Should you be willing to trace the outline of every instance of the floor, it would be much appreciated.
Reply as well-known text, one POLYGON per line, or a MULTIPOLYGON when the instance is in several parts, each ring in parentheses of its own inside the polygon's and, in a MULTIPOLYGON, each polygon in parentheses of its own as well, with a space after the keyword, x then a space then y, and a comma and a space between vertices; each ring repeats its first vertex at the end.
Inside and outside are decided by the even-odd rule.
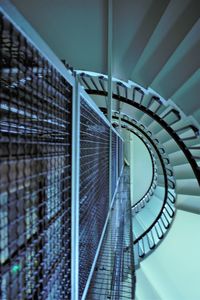
POLYGON ((128 167, 125 167, 119 183, 118 188, 111 212, 110 218, 108 224, 102 244, 99 256, 86 299, 91 300, 98 300, 111 299, 115 300, 126 299, 134 299, 134 274, 133 249, 132 237, 131 211, 130 194, 130 171, 128 167))

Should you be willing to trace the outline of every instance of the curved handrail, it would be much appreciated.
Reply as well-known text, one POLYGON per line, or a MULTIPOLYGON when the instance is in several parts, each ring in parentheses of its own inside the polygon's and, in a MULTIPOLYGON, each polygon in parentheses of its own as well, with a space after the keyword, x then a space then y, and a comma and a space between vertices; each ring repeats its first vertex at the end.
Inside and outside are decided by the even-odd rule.
MULTIPOLYGON (((149 188, 146 194, 136 203, 132 206, 132 210, 136 210, 135 211, 137 214, 141 208, 144 208, 146 203, 149 202, 150 199, 153 194, 156 187, 156 186, 155 182, 152 182, 152 184, 149 188), (152 190, 152 188, 153 184, 154 186, 152 190)), ((129 121, 129 117, 128 116, 123 114, 123 118, 122 121, 124 120, 129 121)), ((159 150, 162 150, 161 154, 164 154, 165 152, 163 148, 162 147, 160 148, 156 146, 159 150)), ((114 117, 118 118, 119 113, 115 111, 114 113, 114 117)), ((141 129, 141 128, 146 129, 145 126, 141 126, 141 124, 138 124, 138 127, 141 129)), ((106 108, 101 109, 105 114, 107 111, 107 109, 106 108)), ((130 128, 126 128, 131 131, 135 134, 138 135, 134 130, 133 132, 130 128)), ((167 174, 170 176, 173 176, 173 172, 171 170, 171 174, 167 174)), ((152 134, 150 131, 147 130, 147 134, 150 132, 151 134, 150 136, 152 136, 152 134)), ((150 142, 153 140, 148 138, 150 142)), ((142 139, 144 143, 145 143, 144 139, 142 139)), ((143 131, 142 129, 142 131, 140 130, 142 133, 143 131)), ((138 123, 137 120, 136 123, 138 123)), ((135 120, 134 121, 135 123, 135 120)), ((155 148, 155 145, 154 146, 155 148)))
MULTIPOLYGON (((151 181, 149 186, 147 190, 143 196, 132 206, 132 209, 136 207, 139 203, 143 201, 144 198, 148 195, 154 184, 156 184, 157 180, 156 165, 154 155, 152 151, 148 146, 144 140, 139 134, 128 128, 127 129, 129 130, 134 134, 141 140, 142 140, 148 152, 151 159, 152 167, 152 173, 153 173, 151 181)), ((124 128, 125 128, 125 126, 121 126, 124 128)), ((155 188, 153 189, 154 191, 155 189, 155 188)))
MULTIPOLYGON (((162 161, 161 163, 161 165, 163 161, 163 163, 162 168, 164 165, 164 169, 166 168, 165 166, 164 159, 167 159, 167 163, 169 163, 169 159, 165 157, 163 158, 161 153, 160 152, 158 147, 153 144, 154 148, 156 151, 160 161, 162 161)), ((121 121, 123 121, 136 128, 142 132, 147 137, 151 144, 152 144, 152 140, 151 139, 147 134, 142 131, 140 127, 139 128, 134 124, 132 124, 132 122, 125 118, 121 118, 121 121)), ((169 173, 168 175, 166 171, 166 178, 168 183, 168 187, 172 189, 176 188, 175 187, 175 182, 170 179, 172 178, 169 178, 169 173), (173 184, 173 186, 169 186, 173 184)), ((133 207, 132 205, 132 209, 133 209, 142 202, 143 202, 144 199, 140 199, 133 207)), ((135 134, 136 134, 134 130, 133 132, 130 128, 126 128, 131 131, 135 134)), ((172 175, 170 176, 173 176, 173 173, 171 169, 172 175)), ((117 116, 112 117, 115 118, 117 118, 117 116)), ((141 207, 144 207, 145 203, 144 205, 141 207)), ((148 199, 147 201, 144 202, 148 202, 148 199)))
MULTIPOLYGON (((123 84, 118 92, 113 94, 113 99, 114 99, 132 106, 138 110, 143 112, 156 121, 171 137, 176 143, 179 148, 183 153, 190 165, 200 186, 200 169, 197 162, 198 156, 194 156, 192 150, 195 150, 194 146, 187 145, 186 141, 196 139, 199 135, 199 129, 192 124, 178 129, 171 127, 175 124, 179 124, 182 114, 170 104, 168 106, 162 104, 168 104, 163 98, 162 102, 159 98, 153 97, 150 101, 154 101, 158 102, 157 108, 151 108, 151 102, 146 107, 143 100, 145 94, 142 88, 136 87, 132 90, 132 88, 129 84, 125 85, 123 84), (130 92, 126 93, 129 87, 131 88, 131 94, 133 91, 133 95, 132 99, 128 99, 130 92), (141 94, 135 99, 135 91, 141 94), (160 108, 163 108, 160 114, 157 113, 160 108), (190 134, 188 129, 192 130, 193 134, 190 134), (185 135, 183 133, 187 131, 185 135)), ((154 240, 152 232, 156 232, 158 240, 162 238, 165 232, 165 228, 168 228, 174 215, 174 208, 175 196, 170 192, 170 188, 174 189, 175 185, 174 181, 169 178, 173 173, 168 166, 169 163, 168 158, 164 157, 166 169, 161 168, 166 172, 164 177, 165 197, 165 204, 163 201, 163 206, 159 214, 150 227, 139 237, 133 242, 141 246, 143 250, 139 249, 141 256, 145 256, 145 244, 144 239, 147 239, 147 241, 152 248, 159 242, 154 240), (152 234, 152 239, 150 242, 149 238, 152 234)), ((105 82, 103 91, 95 89, 85 89, 90 94, 107 96, 105 80, 107 80, 105 76, 100 79, 105 82)), ((158 139, 153 140, 150 131, 145 135, 151 136, 156 150, 159 143, 158 139)), ((133 122, 131 125, 134 126, 133 122)))
MULTIPOLYGON (((184 154, 192 168, 196 178, 200 186, 200 170, 196 161, 194 157, 185 144, 180 137, 172 127, 169 127, 174 124, 169 124, 162 118, 158 115, 154 114, 151 110, 140 104, 129 99, 126 99, 122 96, 120 97, 114 94, 113 93, 113 98, 124 103, 126 103, 144 112, 157 121, 168 133, 172 137, 184 154)), ((106 96, 108 92, 103 92, 94 90, 85 90, 90 94, 96 94, 106 96)), ((190 138, 185 138, 183 140, 187 140, 190 138)), ((197 134, 194 136, 197 137, 197 134)))
MULTIPOLYGON (((156 218, 148 228, 148 229, 145 230, 139 237, 134 240, 134 244, 138 244, 136 243, 141 239, 148 233, 149 233, 154 226, 159 220, 163 213, 164 208, 170 207, 171 212, 170 214, 168 210, 168 212, 171 218, 174 216, 174 212, 170 205, 169 204, 167 200, 169 200, 168 197, 163 202, 163 203, 162 207, 159 213, 156 218)), ((170 223, 169 224, 170 226, 170 223)))
MULTIPOLYGON (((170 179, 165 166, 164 160, 162 160, 162 155, 154 141, 151 139, 147 133, 142 131, 143 130, 139 127, 138 127, 129 120, 126 118, 121 118, 121 122, 122 121, 136 128, 143 133, 148 140, 154 145, 154 149, 155 149, 161 161, 163 171, 164 179, 165 191, 164 200, 161 208, 156 218, 152 223, 140 236, 135 239, 134 244, 135 245, 142 241, 142 246, 144 243, 143 238, 146 237, 147 239, 147 243, 150 243, 148 235, 149 234, 151 233, 152 229, 155 229, 156 234, 158 238, 158 241, 162 239, 165 233, 163 230, 162 226, 166 229, 168 229, 171 223, 174 216, 174 210, 176 210, 172 208, 170 204, 170 202, 173 206, 175 202, 175 197, 171 192, 169 189, 170 187, 171 189, 175 188, 175 183, 170 179), (172 181, 174 185, 172 187, 167 183, 172 181), (158 225, 159 229, 156 227, 158 225), (161 221, 162 225, 160 225, 161 221)), ((153 246, 149 247, 149 250, 153 249, 158 243, 154 242, 153 246)), ((138 256, 142 257, 146 254, 144 250, 143 253, 138 256)), ((167 166, 169 163, 169 161, 167 157, 167 166)), ((117 119, 117 116, 112 117, 117 119)), ((142 249, 137 250, 140 252, 141 250, 142 249)), ((170 170, 172 173, 173 174, 172 170, 170 170)))
MULTIPOLYGON (((197 163, 196 158, 189 150, 189 149, 184 142, 190 139, 193 139, 199 136, 199 130, 194 125, 190 125, 194 132, 194 135, 190 137, 184 138, 182 138, 176 133, 182 130, 174 130, 171 126, 181 120, 181 116, 179 112, 175 108, 171 107, 161 118, 157 113, 157 109, 156 111, 149 110, 151 109, 147 107, 142 104, 144 93, 141 88, 135 86, 134 90, 136 90, 141 93, 142 97, 140 101, 138 102, 133 99, 133 100, 127 98, 120 94, 120 95, 113 93, 112 97, 114 99, 124 103, 126 103, 134 107, 139 110, 144 112, 152 118, 162 126, 174 140, 184 154, 192 168, 196 178, 200 186, 200 170, 197 163), (163 120, 169 116, 169 114, 174 114, 175 118, 174 122, 169 123, 165 120, 163 120)), ((108 92, 107 93, 106 89, 104 84, 104 89, 102 89, 102 91, 98 89, 87 89, 86 87, 86 92, 89 94, 99 95, 103 96, 107 96, 108 92)), ((106 76, 101 76, 101 81, 106 80, 106 76)), ((124 89, 128 89, 127 85, 124 89)))

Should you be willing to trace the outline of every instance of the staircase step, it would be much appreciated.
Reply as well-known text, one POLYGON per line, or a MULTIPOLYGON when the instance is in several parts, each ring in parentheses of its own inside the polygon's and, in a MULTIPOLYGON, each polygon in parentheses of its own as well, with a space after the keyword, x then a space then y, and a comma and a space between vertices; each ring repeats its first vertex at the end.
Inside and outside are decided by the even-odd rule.
POLYGON ((199 12, 199 6, 197 2, 191 1, 189 4, 189 1, 180 2, 178 1, 170 1, 170 2, 161 19, 159 25, 154 32, 137 64, 134 70, 135 74, 136 75, 142 78, 146 85, 149 86, 156 76, 162 69, 164 65, 184 38, 191 29, 193 25, 199 17, 198 10, 199 12), (152 63, 155 66, 152 69, 152 63), (147 73, 146 70, 150 70, 147 73), (168 21, 170 18, 170 22, 168 21))
POLYGON ((149 125, 148 129, 155 135, 163 129, 164 128, 155 121, 154 121, 149 125))
POLYGON ((145 208, 140 211, 136 216, 137 220, 141 226, 145 230, 150 226, 155 219, 158 213, 159 212, 162 205, 161 201, 155 196, 153 196, 149 203, 145 206, 145 208))
POLYGON ((176 180, 181 179, 191 179, 195 177, 195 176, 190 164, 188 163, 186 164, 185 164, 174 166, 173 171, 174 171, 174 175, 176 179, 176 180))
POLYGON ((168 155, 169 157, 170 163, 173 167, 174 166, 185 164, 189 161, 187 159, 181 150, 176 152, 175 152, 168 155))
POLYGON ((179 209, 194 213, 200 214, 200 196, 189 195, 185 195, 179 194, 177 196, 176 205, 177 209, 179 209))
POLYGON ((155 193, 147 204, 147 209, 149 209, 155 217, 156 217, 158 213, 159 213, 162 206, 162 205, 164 198, 165 197, 162 197, 158 191, 159 196, 156 194, 155 193))
POLYGON ((173 153, 179 151, 180 148, 179 147, 173 139, 172 138, 167 141, 163 143, 163 146, 165 150, 168 154, 173 153))
POLYGON ((149 126, 149 124, 154 120, 147 114, 143 114, 141 118, 140 119, 140 123, 147 127, 149 126))
POLYGON ((167 132, 165 129, 160 130, 157 134, 157 136, 156 136, 160 143, 166 143, 169 139, 170 141, 171 137, 167 132))
POLYGON ((176 49, 172 56, 170 58, 161 71, 154 80, 152 84, 152 88, 156 90, 159 93, 166 99, 170 98, 180 87, 197 69, 196 59, 194 58, 198 56, 199 47, 200 45, 199 41, 200 19, 194 25, 186 37, 176 49), (173 78, 176 77, 176 80, 173 78))
POLYGON ((172 99, 187 115, 191 115, 196 112, 199 108, 199 104, 200 84, 199 86, 200 78, 200 69, 199 69, 194 73, 193 73, 191 77, 187 80, 186 81, 172 97, 172 99), (190 99, 190 101, 187 100, 190 99))
POLYGON ((165 188, 161 186, 157 186, 154 193, 157 197, 159 199, 161 200, 159 201, 163 201, 165 192, 165 188))
MULTIPOLYGON (((121 6, 116 8, 119 12, 114 16, 118 19, 121 20, 129 18, 129 21, 133 19, 133 21, 129 22, 124 22, 123 27, 123 34, 119 35, 117 33, 115 40, 115 45, 114 49, 116 49, 117 53, 114 53, 114 57, 118 58, 117 60, 119 65, 115 66, 117 70, 118 68, 125 74, 130 74, 129 77, 140 84, 144 85, 141 79, 134 76, 134 68, 138 61, 148 42, 154 31, 168 4, 169 3, 164 1, 156 3, 157 2, 146 2, 145 5, 143 3, 139 3, 131 2, 122 9, 121 6), (128 28, 125 24, 129 24, 128 28)), ((119 28, 115 28, 115 33, 121 32, 121 25, 119 28)))
POLYGON ((143 233, 144 229, 142 225, 141 225, 139 220, 138 219, 137 215, 138 214, 134 215, 133 220, 133 237, 134 241, 136 239, 143 233))
MULTIPOLYGON (((136 118, 134 119, 139 120, 141 116, 143 113, 134 107, 124 103, 121 108, 121 113, 122 113, 131 117, 132 118, 136 118)), ((117 103, 116 104, 117 106, 117 103)))
POLYGON ((182 194, 191 195, 200 196, 200 188, 196 179, 179 179, 181 180, 176 180, 176 190, 177 194, 182 194))

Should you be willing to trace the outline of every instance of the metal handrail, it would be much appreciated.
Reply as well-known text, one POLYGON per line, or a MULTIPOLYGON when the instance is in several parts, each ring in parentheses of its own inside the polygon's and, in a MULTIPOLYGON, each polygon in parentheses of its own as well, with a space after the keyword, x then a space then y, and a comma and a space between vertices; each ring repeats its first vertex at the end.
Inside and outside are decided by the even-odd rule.
MULTIPOLYGON (((169 178, 171 182, 171 180, 167 174, 167 172, 165 168, 165 164, 163 160, 162 161, 162 156, 159 150, 155 144, 154 145, 155 149, 160 159, 162 165, 164 178, 165 194, 163 204, 160 210, 160 212, 157 216, 156 218, 148 228, 148 229, 143 232, 134 242, 134 245, 138 243, 138 241, 142 240, 146 234, 147 235, 158 222, 162 215, 163 214, 165 214, 164 210, 165 208, 166 212, 170 217, 171 219, 174 215, 174 212, 172 208, 169 203, 170 200, 171 204, 174 204, 175 201, 172 202, 170 196, 171 198, 172 194, 169 190, 169 186, 171 188, 168 184, 168 182, 169 178), (169 193, 170 197, 168 195, 169 193)), ((140 131, 142 131, 143 130, 130 122, 132 121, 127 120, 122 118, 121 120, 131 125, 131 126, 135 127, 140 131)), ((143 132, 143 133, 147 139, 148 138, 151 143, 153 143, 153 140, 146 134, 148 133, 143 132)), ((162 236, 158 233, 158 229, 155 227, 159 240, 163 238, 164 232, 162 236)), ((169 160, 167 158, 166 162, 168 166, 169 163, 169 160)), ((161 226, 159 225, 158 225, 159 227, 161 226)), ((141 255, 144 256, 144 255, 145 254, 141 255)))
MULTIPOLYGON (((188 148, 184 142, 185 141, 189 139, 193 139, 195 137, 186 138, 182 138, 177 134, 176 130, 173 129, 172 126, 173 125, 181 120, 181 116, 179 112, 176 109, 172 108, 161 117, 157 114, 142 104, 142 101, 139 103, 133 99, 133 100, 114 94, 112 95, 113 99, 126 103, 145 113, 155 120, 158 124, 162 126, 175 141, 185 156, 192 168, 196 178, 200 186, 200 170, 197 163, 195 156, 189 151, 189 146, 188 148), (164 120, 170 113, 175 115, 176 118, 173 122, 169 123, 165 120, 164 120)), ((94 94, 103 96, 107 96, 107 91, 93 90, 86 89, 87 93, 92 94, 94 94)), ((140 88, 136 89, 139 90, 143 92, 140 88)))
MULTIPOLYGON (((140 127, 138 127, 134 124, 132 124, 132 122, 126 119, 122 118, 121 121, 123 121, 136 128, 145 135, 145 137, 150 141, 151 145, 153 141, 150 138, 147 134, 148 133, 143 132, 140 127)), ((153 144, 158 156, 161 162, 161 160, 162 160, 164 167, 165 165, 164 161, 166 161, 166 164, 169 165, 169 159, 165 157, 163 158, 161 153, 160 152, 158 147, 154 144, 153 144), (158 154, 159 152, 159 156, 158 154)), ((173 189, 174 187, 175 189, 175 183, 171 179, 167 173, 166 171, 166 178, 169 183, 168 186, 173 189)), ((138 205, 139 205, 140 202, 144 202, 143 201, 145 197, 148 193, 144 196, 144 197, 139 200, 132 208, 132 209, 138 205)), ((116 118, 117 118, 117 116, 113 117, 116 118)), ((130 131, 132 130, 128 128, 130 131)), ((132 133, 136 134, 135 132, 132 133)))
MULTIPOLYGON (((180 121, 182 114, 176 109, 172 106, 168 104, 168 110, 165 100, 160 101, 159 109, 154 110, 154 111, 150 109, 152 103, 147 103, 150 105, 143 104, 144 95, 145 93, 141 88, 137 86, 133 88, 133 96, 131 100, 126 97, 120 96, 113 93, 113 99, 117 100, 124 103, 128 104, 145 113, 159 124, 171 137, 176 143, 179 148, 183 153, 185 157, 188 161, 200 186, 200 169, 198 166, 197 160, 199 159, 199 155, 194 155, 192 151, 199 150, 199 147, 189 146, 184 142, 189 140, 196 139, 199 135, 199 129, 191 125, 190 125, 179 130, 175 130, 172 126, 180 121), (183 132, 191 128, 195 134, 181 138, 183 132), (159 115, 158 110, 165 105, 165 111, 159 115), (135 92, 140 93, 140 94, 135 101, 135 92)), ((150 244, 149 237, 152 234, 152 243, 150 248, 155 246, 158 242, 156 238, 153 238, 152 230, 157 230, 158 234, 157 235, 159 241, 162 236, 160 230, 166 227, 168 228, 172 221, 174 214, 174 208, 175 196, 170 192, 169 188, 174 189, 175 185, 173 180, 168 177, 172 177, 173 172, 169 166, 169 160, 165 157, 164 169, 165 173, 164 179, 165 195, 162 209, 153 224, 139 238, 141 238, 140 243, 140 247, 142 244, 143 251, 139 248, 140 254, 144 255, 144 243, 143 239, 146 233, 147 240, 150 244), (159 217, 162 219, 157 226, 157 224, 159 217), (160 225, 161 229, 159 229, 160 225)), ((94 90, 87 90, 88 93, 92 94, 96 94, 106 96, 107 94, 106 90, 102 91, 94 90)), ((151 136, 151 140, 155 146, 155 150, 159 144, 159 141, 151 136)), ((137 127, 138 122, 137 121, 131 124, 133 127, 137 127)), ((146 135, 147 139, 151 134, 150 130, 146 135)), ((131 120, 125 120, 123 121, 129 123, 131 120)), ((136 244, 138 239, 133 243, 136 244)), ((136 129, 141 130, 141 127, 136 129)), ((154 99, 150 101, 154 102, 154 99)), ((126 90, 129 88, 127 86, 126 90)))
MULTIPOLYGON (((154 159, 154 155, 150 148, 148 147, 144 139, 138 134, 132 130, 128 128, 127 129, 129 130, 134 134, 141 140, 142 140, 146 147, 146 148, 149 153, 151 160, 153 170, 152 171, 153 174, 149 187, 145 193, 132 207, 133 210, 139 203, 143 201, 146 196, 148 195, 152 188, 152 186, 156 185, 157 179, 156 181, 157 177, 156 168, 156 162, 155 164, 153 157, 154 159)), ((125 126, 122 126, 122 128, 125 128, 125 126)), ((155 188, 154 189, 155 191, 155 188)))

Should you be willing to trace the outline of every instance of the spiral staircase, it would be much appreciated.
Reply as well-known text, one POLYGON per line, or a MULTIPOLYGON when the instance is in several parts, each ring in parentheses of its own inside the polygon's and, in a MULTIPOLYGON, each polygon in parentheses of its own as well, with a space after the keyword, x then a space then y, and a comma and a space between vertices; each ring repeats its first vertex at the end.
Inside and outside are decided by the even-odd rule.
MULTIPOLYGON (((181 110, 171 102, 163 101, 153 92, 149 93, 143 89, 136 85, 132 86, 118 81, 113 81, 113 99, 117 99, 114 107, 113 118, 115 125, 130 131, 141 138, 149 149, 150 154, 154 165, 154 175, 150 186, 143 198, 132 207, 135 259, 135 265, 139 267, 141 260, 150 254, 163 238, 170 226, 176 213, 177 208, 178 213, 183 211, 192 216, 200 213, 199 198, 200 193, 199 186, 199 164, 200 160, 199 153, 199 131, 198 123, 190 117, 185 116, 181 110), (118 101, 124 104, 117 110, 119 106, 118 101), (141 111, 146 112, 142 114, 141 111)), ((80 80, 89 94, 95 95, 94 98, 101 107, 102 111, 107 112, 105 99, 104 102, 99 98, 106 95, 107 91, 107 81, 106 76, 92 76, 82 72, 80 75, 80 80)), ((151 292, 144 293, 144 287, 140 287, 138 282, 138 291, 136 287, 136 295, 140 300, 142 296, 146 299, 163 299, 166 295, 157 295, 155 291, 157 288, 151 288, 151 292)), ((141 265, 141 269, 148 264, 148 258, 141 265)), ((145 281, 139 270, 140 281, 145 282, 145 281)), ((145 283, 146 288, 149 285, 145 283)))
POLYGON ((200 267, 199 260, 200 240, 199 236, 200 220, 200 104, 199 100, 200 88, 200 4, 199 0, 172 1, 113 1, 112 18, 112 51, 108 46, 108 9, 106 1, 86 1, 84 11, 82 1, 60 1, 59 5, 50 1, 25 1, 14 0, 12 1, 37 30, 59 57, 70 63, 66 66, 72 74, 77 74, 80 83, 106 115, 108 111, 109 78, 107 74, 107 61, 112 55, 112 122, 119 131, 128 131, 138 137, 146 146, 152 161, 153 173, 151 184, 140 200, 132 206, 134 241, 134 257, 136 268, 136 300, 164 299, 169 300, 189 299, 196 300, 200 298, 199 286, 200 267))

